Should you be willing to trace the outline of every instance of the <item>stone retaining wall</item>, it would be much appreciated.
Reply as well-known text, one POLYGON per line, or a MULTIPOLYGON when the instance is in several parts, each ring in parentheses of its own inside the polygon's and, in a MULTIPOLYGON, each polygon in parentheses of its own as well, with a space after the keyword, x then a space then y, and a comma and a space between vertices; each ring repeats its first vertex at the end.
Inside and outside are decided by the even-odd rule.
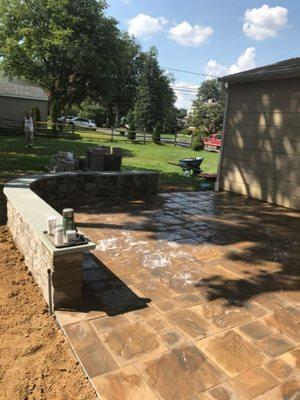
POLYGON ((55 208, 60 207, 64 204, 69 207, 75 207, 79 205, 90 205, 100 200, 115 200, 126 197, 131 198, 148 196, 157 193, 158 183, 158 174, 153 172, 133 172, 115 172, 87 173, 67 173, 51 175, 33 182, 29 187, 37 194, 55 208))
POLYGON ((48 269, 50 269, 52 277, 51 281, 52 303, 56 308, 76 299, 80 299, 81 295, 83 276, 81 266, 83 259, 83 255, 81 252, 72 254, 55 255, 40 239, 39 235, 13 204, 8 199, 7 208, 8 224, 13 236, 14 241, 19 249, 25 257, 25 263, 40 288, 47 303, 49 303, 48 278, 48 269))
POLYGON ((54 209, 74 206, 90 205, 100 200, 110 200, 128 197, 142 197, 156 193, 158 185, 158 174, 150 172, 131 172, 104 172, 88 173, 80 172, 72 173, 44 174, 22 177, 14 180, 5 185, 4 193, 7 199, 7 223, 12 233, 14 241, 24 256, 26 265, 33 275, 44 296, 45 300, 49 305, 48 274, 47 270, 51 271, 51 301, 54 308, 58 308, 81 298, 82 292, 83 279, 82 264, 85 253, 96 247, 93 242, 84 245, 58 249, 49 241, 43 232, 46 228, 46 218, 50 215, 55 215, 61 223, 61 215, 54 209))

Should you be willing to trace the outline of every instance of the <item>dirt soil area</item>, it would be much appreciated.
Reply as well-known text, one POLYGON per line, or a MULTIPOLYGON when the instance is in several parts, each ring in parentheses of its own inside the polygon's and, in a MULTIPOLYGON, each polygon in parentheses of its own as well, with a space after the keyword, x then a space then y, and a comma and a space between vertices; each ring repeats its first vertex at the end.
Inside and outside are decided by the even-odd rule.
POLYGON ((53 317, 48 317, 46 304, 38 288, 23 262, 23 257, 15 247, 8 229, 4 226, 0 226, 0 368, 0 400, 96 400, 96 394, 84 374, 72 351, 68 342, 58 327, 53 317))

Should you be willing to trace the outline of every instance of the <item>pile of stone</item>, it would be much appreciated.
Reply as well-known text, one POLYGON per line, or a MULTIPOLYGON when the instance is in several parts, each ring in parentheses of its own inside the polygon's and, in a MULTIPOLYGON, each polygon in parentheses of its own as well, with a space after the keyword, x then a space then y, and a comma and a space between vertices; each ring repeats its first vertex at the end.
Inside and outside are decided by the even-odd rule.
POLYGON ((100 146, 100 147, 88 149, 86 153, 86 157, 81 157, 79 160, 80 169, 84 170, 95 171, 121 171, 122 154, 120 148, 105 146, 100 146))
POLYGON ((52 156, 49 167, 45 168, 52 173, 61 172, 71 172, 80 170, 87 171, 121 171, 122 153, 120 148, 105 146, 100 146, 96 148, 87 149, 85 157, 79 157, 79 159, 75 159, 73 152, 66 152, 60 151, 56 154, 52 156))
POLYGON ((71 172, 79 170, 79 162, 78 160, 74 158, 74 156, 73 152, 68 152, 58 151, 58 153, 52 156, 50 163, 50 165, 48 169, 53 173, 60 172, 71 172))

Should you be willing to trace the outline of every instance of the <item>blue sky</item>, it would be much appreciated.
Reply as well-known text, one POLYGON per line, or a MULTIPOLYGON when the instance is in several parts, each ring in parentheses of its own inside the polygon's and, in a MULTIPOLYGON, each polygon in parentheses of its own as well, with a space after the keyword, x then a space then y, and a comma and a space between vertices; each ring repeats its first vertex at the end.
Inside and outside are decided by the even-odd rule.
MULTIPOLYGON (((161 66, 215 75, 221 75, 237 72, 289 58, 299 56, 300 20, 300 0, 271 1, 241 0, 114 0, 108 0, 109 7, 107 13, 119 21, 121 29, 135 35, 144 50, 153 45, 157 46, 161 66)), ((195 89, 203 79, 199 76, 172 71, 175 77, 177 86, 195 89)), ((177 91, 178 100, 177 105, 189 108, 193 97, 191 93, 177 91)))

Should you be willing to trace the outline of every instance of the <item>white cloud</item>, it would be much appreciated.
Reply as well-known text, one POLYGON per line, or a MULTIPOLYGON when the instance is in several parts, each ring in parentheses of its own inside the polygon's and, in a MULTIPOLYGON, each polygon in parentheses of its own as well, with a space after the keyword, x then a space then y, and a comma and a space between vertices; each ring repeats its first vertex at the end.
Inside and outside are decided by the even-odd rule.
MULTIPOLYGON (((184 90, 179 90, 173 89, 177 98, 176 103, 176 107, 179 108, 184 108, 188 110, 190 110, 192 105, 192 101, 196 98, 196 91, 195 94, 191 92, 184 92, 184 90)), ((189 82, 182 81, 180 82, 176 82, 173 86, 185 89, 194 89, 192 90, 198 89, 199 85, 196 85, 189 82)))
POLYGON ((270 7, 266 4, 259 8, 247 9, 244 15, 244 19, 243 30, 246 35, 250 38, 260 41, 266 39, 274 37, 278 34, 279 30, 287 25, 288 11, 286 8, 278 6, 274 7, 270 7))
POLYGON ((227 67, 220 64, 216 61, 214 60, 210 60, 206 65, 204 69, 205 73, 209 75, 216 76, 222 76, 227 74, 228 70, 228 68, 227 67))
POLYGON ((236 63, 230 66, 229 71, 232 74, 244 71, 250 69, 255 68, 255 55, 256 55, 254 47, 249 47, 241 54, 236 63))
POLYGON ((192 25, 186 21, 184 21, 169 30, 169 38, 184 46, 199 46, 209 38, 213 34, 213 30, 210 26, 205 27, 198 25, 192 25))
POLYGON ((244 71, 250 69, 255 68, 255 55, 256 55, 254 47, 249 47, 241 54, 235 63, 228 67, 220 64, 214 60, 209 61, 204 68, 205 73, 209 75, 218 76, 222 76, 228 74, 232 74, 244 71))
POLYGON ((170 22, 164 17, 155 18, 145 14, 140 13, 133 18, 127 21, 128 25, 128 33, 135 36, 140 39, 144 38, 145 39, 150 38, 158 32, 163 30, 163 26, 170 22))

